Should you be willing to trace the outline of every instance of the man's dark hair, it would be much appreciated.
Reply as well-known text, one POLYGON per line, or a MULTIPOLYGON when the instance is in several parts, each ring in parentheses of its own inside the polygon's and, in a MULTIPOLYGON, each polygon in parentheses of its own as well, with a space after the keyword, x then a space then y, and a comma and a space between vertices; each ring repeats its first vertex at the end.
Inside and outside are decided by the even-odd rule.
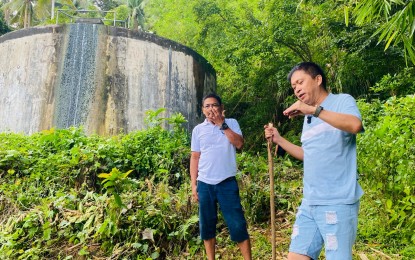
POLYGON ((221 99, 218 95, 214 93, 211 93, 207 95, 203 98, 202 103, 203 105, 204 103, 204 101, 208 98, 214 98, 218 101, 219 105, 222 105, 222 103, 221 99))
POLYGON ((322 85, 325 90, 326 88, 326 77, 324 72, 320 66, 315 63, 311 62, 301 62, 293 67, 289 73, 287 77, 288 80, 291 84, 291 78, 294 72, 301 70, 305 72, 309 75, 314 79, 316 76, 321 75, 322 79, 322 85))

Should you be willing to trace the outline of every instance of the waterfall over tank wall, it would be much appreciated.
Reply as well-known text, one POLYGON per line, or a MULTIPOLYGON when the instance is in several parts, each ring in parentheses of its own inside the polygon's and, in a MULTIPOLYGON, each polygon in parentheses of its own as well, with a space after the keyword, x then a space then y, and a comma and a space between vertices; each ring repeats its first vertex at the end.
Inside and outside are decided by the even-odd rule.
POLYGON ((169 117, 176 112, 182 113, 188 121, 187 126, 189 131, 198 123, 202 121, 201 104, 202 97, 216 89, 216 78, 214 69, 205 59, 187 47, 152 34, 96 24, 79 23, 64 25, 30 28, 9 33, 0 37, 0 131, 20 132, 29 134, 54 127, 63 128, 82 125, 87 133, 114 134, 142 129, 146 110, 165 108, 166 112, 163 116, 169 117))
POLYGON ((60 84, 57 90, 57 94, 55 110, 55 117, 54 125, 58 128, 67 128, 73 125, 79 125, 85 123, 89 110, 90 99, 91 101, 96 90, 95 75, 96 64, 100 61, 98 56, 96 55, 98 39, 98 26, 95 24, 76 24, 69 29, 66 51, 63 59, 60 84))

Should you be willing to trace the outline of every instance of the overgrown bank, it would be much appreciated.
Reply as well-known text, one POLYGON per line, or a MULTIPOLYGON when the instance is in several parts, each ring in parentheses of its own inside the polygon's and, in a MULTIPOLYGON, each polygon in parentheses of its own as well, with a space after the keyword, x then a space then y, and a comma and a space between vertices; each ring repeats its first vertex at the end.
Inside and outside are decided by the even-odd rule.
MULTIPOLYGON (((202 244, 198 238, 197 217, 197 208, 190 200, 188 165, 190 151, 188 134, 179 127, 183 119, 178 115, 169 120, 175 126, 172 131, 163 130, 160 126, 163 119, 158 119, 155 112, 148 119, 150 127, 146 130, 112 137, 86 136, 81 129, 51 130, 29 136, 12 133, 1 133, 0 149, 0 259, 11 259, 194 259, 203 255, 202 244)), ((411 112, 415 107, 414 95, 385 102, 359 103, 365 122, 365 133, 359 136, 359 168, 361 175, 361 182, 366 192, 363 200, 355 255, 357 260, 359 253, 374 254, 380 257, 376 250, 397 259, 411 259, 415 254, 415 237, 413 233, 415 218, 415 177, 413 172, 415 157, 415 118, 411 112)), ((265 259, 271 255, 269 227, 269 183, 264 145, 264 154, 250 154, 246 152, 238 154, 239 171, 238 178, 241 184, 241 194, 253 237, 254 259, 265 259)), ((286 252, 289 239, 290 223, 301 196, 301 165, 287 157, 275 159, 277 205, 278 249, 281 256, 286 252)), ((218 226, 218 242, 223 259, 237 259, 234 246, 228 239, 222 221, 218 226)))

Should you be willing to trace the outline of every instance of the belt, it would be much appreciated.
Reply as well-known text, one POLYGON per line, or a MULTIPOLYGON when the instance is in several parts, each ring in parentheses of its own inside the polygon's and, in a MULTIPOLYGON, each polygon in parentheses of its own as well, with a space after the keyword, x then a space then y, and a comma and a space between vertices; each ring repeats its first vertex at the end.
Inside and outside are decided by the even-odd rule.
POLYGON ((221 183, 227 182, 230 181, 236 180, 236 177, 234 176, 230 176, 232 177, 229 177, 220 182, 221 183))

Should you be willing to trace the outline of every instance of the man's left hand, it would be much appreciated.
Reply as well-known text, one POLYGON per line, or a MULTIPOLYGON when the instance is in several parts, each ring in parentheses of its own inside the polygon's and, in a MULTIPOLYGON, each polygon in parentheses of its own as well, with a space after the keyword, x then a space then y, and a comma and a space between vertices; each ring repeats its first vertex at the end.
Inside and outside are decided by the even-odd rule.
POLYGON ((209 115, 208 119, 215 125, 220 126, 225 122, 225 110, 223 110, 220 114, 219 110, 213 109, 212 109, 210 114, 209 115))
POLYGON ((292 118, 300 115, 313 114, 315 110, 315 107, 302 102, 298 100, 282 113, 290 118, 292 118))

